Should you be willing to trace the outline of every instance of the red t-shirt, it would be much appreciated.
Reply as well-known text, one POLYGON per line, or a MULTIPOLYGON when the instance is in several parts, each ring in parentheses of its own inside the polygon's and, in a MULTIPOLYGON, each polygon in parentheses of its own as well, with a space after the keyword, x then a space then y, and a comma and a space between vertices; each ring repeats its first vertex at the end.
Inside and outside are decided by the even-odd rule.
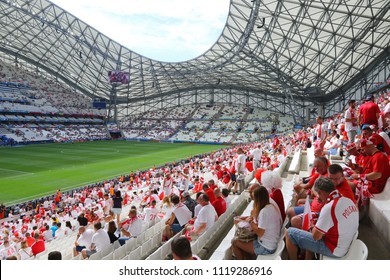
POLYGON ((360 106, 359 113, 362 117, 362 124, 373 124, 377 126, 378 126, 378 120, 376 116, 376 114, 379 114, 380 112, 379 106, 375 103, 371 101, 368 101, 366 102, 360 106))
POLYGON ((36 242, 31 246, 31 249, 34 256, 38 255, 37 254, 42 252, 45 251, 45 242, 41 240, 40 240, 36 242))
POLYGON ((217 197, 212 204, 212 205, 215 209, 217 213, 218 217, 222 215, 226 210, 226 203, 225 199, 221 197, 217 197))
POLYGON ((251 172, 254 170, 253 167, 253 162, 249 161, 247 161, 245 166, 248 171, 251 172))
POLYGON ((369 187, 369 192, 372 194, 376 194, 382 192, 386 184, 387 180, 390 176, 390 167, 388 159, 385 155, 385 154, 379 151, 378 151, 367 160, 366 164, 363 169, 363 174, 368 174, 372 172, 379 172, 382 174, 381 178, 380 178, 376 180, 369 180, 373 183, 369 187))
POLYGON ((214 191, 210 188, 208 189, 204 192, 208 195, 210 203, 212 204, 215 200, 216 199, 214 193, 214 191))
POLYGON ((356 200, 353 192, 349 184, 348 185, 348 181, 344 179, 343 183, 337 186, 336 187, 336 188, 341 195, 348 198, 352 200, 354 204, 356 204, 356 200))

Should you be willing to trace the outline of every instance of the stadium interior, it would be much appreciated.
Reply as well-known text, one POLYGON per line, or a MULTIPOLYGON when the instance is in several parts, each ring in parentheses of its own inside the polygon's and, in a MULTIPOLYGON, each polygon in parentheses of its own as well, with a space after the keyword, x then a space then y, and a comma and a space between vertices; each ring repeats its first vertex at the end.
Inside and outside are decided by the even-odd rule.
MULTIPOLYGON (((339 134, 348 103, 352 98, 360 103, 372 94, 386 117, 385 107, 390 101, 390 2, 385 0, 357 0, 350 1, 328 0, 307 1, 303 0, 231 0, 225 26, 215 44, 201 56, 177 64, 153 60, 134 52, 119 44, 51 2, 44 0, 0 0, 0 151, 26 145, 105 141, 151 142, 213 144, 217 152, 196 156, 189 160, 158 166, 152 176, 147 169, 119 178, 124 195, 129 199, 123 209, 120 219, 126 219, 131 204, 142 205, 143 194, 152 190, 144 176, 154 177, 155 182, 163 180, 166 165, 175 173, 193 163, 190 175, 204 180, 215 179, 221 188, 225 186, 214 170, 215 155, 222 157, 221 166, 228 168, 238 147, 244 147, 248 154, 259 142, 269 154, 275 171, 281 176, 285 210, 296 202, 294 196, 294 185, 299 178, 310 176, 314 160, 314 147, 308 147, 301 137, 302 132, 310 137, 313 133, 317 116, 323 116, 326 121, 334 120, 339 134), (281 140, 284 154, 272 148, 274 137, 281 140), (134 177, 141 178, 135 185, 130 179, 134 177)), ((390 260, 390 178, 384 190, 370 199, 370 205, 365 216, 361 218, 357 239, 364 245, 351 259, 390 260)), ((229 193, 231 204, 210 229, 191 243, 192 252, 202 259, 219 260, 232 259, 231 241, 234 235, 233 217, 238 214, 250 214, 253 205, 246 190, 238 194, 229 193)), ((89 259, 115 260, 122 259, 164 260, 172 258, 171 245, 172 239, 162 243, 161 237, 165 224, 162 214, 152 221, 143 221, 142 234, 121 246, 116 242, 91 255, 89 259)), ((47 242, 45 251, 27 259, 47 259, 50 251, 60 251, 64 260, 81 260, 81 254, 75 256, 72 250, 78 231, 74 229, 77 215, 82 211, 100 211, 99 200, 81 203, 80 198, 97 197, 100 186, 107 191, 117 178, 79 188, 66 190, 62 194, 64 212, 60 215, 64 225, 67 218, 72 221, 73 230, 65 236, 47 242)), ((4 213, 0 227, 14 227, 11 233, 21 231, 26 218, 32 218, 43 201, 55 201, 56 195, 54 190, 50 195, 31 200, 22 196, 17 204, 1 201, 4 213)), ((330 163, 346 163, 346 142, 344 141, 333 155, 327 154, 330 163)), ((266 259, 288 259, 284 242, 281 238, 277 251, 266 259)), ((255 170, 246 173, 243 189, 257 180, 255 170)), ((56 214, 49 204, 44 215, 56 214)), ((192 189, 191 195, 194 199, 196 195, 192 189)), ((0 165, 0 171, 8 166, 0 165)), ((5 185, 0 190, 6 192, 5 185)))

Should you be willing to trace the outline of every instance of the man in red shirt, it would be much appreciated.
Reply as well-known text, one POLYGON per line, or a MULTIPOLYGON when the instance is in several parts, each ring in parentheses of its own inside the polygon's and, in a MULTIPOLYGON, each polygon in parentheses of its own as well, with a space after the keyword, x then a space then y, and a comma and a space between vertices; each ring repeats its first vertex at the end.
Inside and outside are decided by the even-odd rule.
POLYGON ((368 139, 371 137, 375 139, 376 146, 380 151, 384 152, 388 155, 390 155, 390 147, 383 137, 378 134, 373 132, 373 131, 369 125, 364 125, 362 129, 362 135, 364 139, 368 139))
POLYGON ((39 234, 40 233, 36 232, 34 234, 35 243, 31 246, 31 250, 34 256, 35 256, 40 253, 45 251, 45 243, 44 241, 39 239, 39 234))
POLYGON ((212 205, 215 209, 217 213, 217 214, 219 218, 226 210, 226 202, 224 198, 223 198, 221 194, 221 190, 219 188, 215 188, 214 191, 215 199, 213 203, 212 201, 212 205))
POLYGON ((378 126, 378 120, 380 112, 380 110, 379 106, 375 103, 374 102, 374 96, 370 94, 365 99, 366 102, 360 106, 358 120, 359 118, 359 123, 361 126, 365 124, 369 124, 369 125, 373 124, 377 126, 378 126))
POLYGON ((378 150, 376 147, 375 139, 371 136, 368 140, 364 139, 361 143, 361 149, 368 157, 367 161, 363 167, 363 170, 361 174, 351 174, 353 179, 365 178, 369 182, 368 189, 371 194, 376 194, 382 192, 390 175, 390 166, 389 161, 385 154, 378 150))
POLYGON ((212 190, 206 182, 202 187, 205 194, 206 193, 208 195, 210 204, 212 204, 214 202, 215 198, 214 192, 213 189, 212 190))
POLYGON ((331 164, 328 168, 328 176, 333 182, 336 188, 341 195, 350 199, 356 204, 356 199, 351 187, 348 182, 345 178, 344 176, 342 167, 338 164, 331 164))

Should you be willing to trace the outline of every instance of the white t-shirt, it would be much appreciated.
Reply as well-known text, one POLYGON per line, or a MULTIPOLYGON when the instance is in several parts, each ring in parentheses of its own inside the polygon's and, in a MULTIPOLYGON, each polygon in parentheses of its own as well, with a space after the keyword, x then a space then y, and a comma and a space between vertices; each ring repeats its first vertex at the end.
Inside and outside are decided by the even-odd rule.
POLYGON ((334 255, 341 257, 345 255, 348 251, 353 238, 358 229, 359 223, 359 211, 353 201, 345 197, 340 197, 334 209, 335 222, 332 217, 332 207, 336 200, 333 200, 325 205, 322 209, 318 220, 315 227, 324 234, 323 240, 324 238, 325 243, 334 255))
POLYGON ((246 164, 245 166, 246 162, 246 156, 243 154, 239 154, 237 158, 235 164, 237 165, 235 166, 236 172, 244 174, 243 173, 245 172, 246 164), (240 163, 240 169, 239 171, 238 167, 240 163))
POLYGON ((92 237, 91 244, 93 243, 96 247, 96 251, 98 252, 100 251, 107 246, 110 245, 110 239, 107 232, 102 229, 98 229, 92 237))
POLYGON ((204 231, 206 231, 213 226, 217 218, 218 217, 214 207, 210 204, 206 204, 208 205, 203 206, 199 212, 194 224, 194 229, 196 230, 202 225, 200 224, 206 223, 206 227, 204 231))
POLYGON ((84 233, 78 238, 77 242, 79 246, 86 246, 84 247, 89 248, 91 244, 92 238, 92 237, 94 234, 94 230, 92 229, 86 229, 84 233))
POLYGON ((253 160, 261 160, 262 152, 260 148, 258 148, 254 149, 251 153, 252 157, 253 155, 253 160))
POLYGON ((188 222, 192 217, 192 214, 188 207, 182 203, 178 203, 180 204, 175 205, 173 209, 173 213, 177 219, 180 225, 182 226, 188 222))
POLYGON ((173 211, 173 209, 172 205, 170 206, 166 205, 168 204, 163 204, 162 209, 163 214, 164 212, 164 216, 163 220, 165 221, 169 219, 170 218, 173 211))
POLYGON ((20 260, 25 260, 30 258, 31 254, 31 252, 32 252, 30 247, 26 247, 28 248, 19 249, 18 254, 20 260))
POLYGON ((278 241, 280 236, 281 228, 281 221, 280 214, 277 210, 274 205, 268 204, 261 210, 258 216, 258 227, 265 230, 263 235, 260 239, 258 236, 258 240, 262 246, 269 250, 273 250, 276 249, 278 241))
POLYGON ((131 236, 136 237, 142 233, 142 221, 140 219, 136 219, 135 221, 131 223, 130 227, 128 229, 129 233, 130 231, 131 236))
POLYGON ((144 209, 145 213, 144 220, 147 221, 151 221, 156 219, 158 212, 157 208, 153 207, 148 207, 144 209))
POLYGON ((197 203, 194 209, 194 217, 197 217, 198 216, 200 211, 202 207, 202 205, 198 204, 197 203))
POLYGON ((231 199, 228 195, 227 197, 224 197, 226 204, 226 208, 228 209, 231 204, 231 199))
MULTIPOLYGON (((359 129, 358 128, 357 123, 356 121, 354 126, 353 123, 354 122, 346 121, 345 122, 345 131, 347 132, 355 130, 359 129)), ((351 119, 352 115, 351 108, 349 108, 345 111, 344 118, 347 119, 351 119)), ((356 119, 357 116, 357 113, 355 111, 354 115, 356 119)))

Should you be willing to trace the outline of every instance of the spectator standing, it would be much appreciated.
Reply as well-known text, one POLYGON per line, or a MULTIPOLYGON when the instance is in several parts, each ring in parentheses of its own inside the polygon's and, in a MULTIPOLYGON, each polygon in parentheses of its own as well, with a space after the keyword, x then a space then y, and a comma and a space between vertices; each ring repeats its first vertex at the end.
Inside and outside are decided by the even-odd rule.
POLYGON ((348 139, 348 143, 354 143, 358 128, 358 115, 356 109, 356 101, 354 100, 350 100, 349 103, 349 108, 345 111, 344 115, 345 121, 345 130, 347 133, 348 139))
POLYGON ((359 117, 358 115, 360 127, 361 126, 365 125, 365 124, 378 126, 378 120, 380 113, 380 109, 378 105, 374 102, 374 97, 372 94, 368 94, 365 99, 365 103, 362 104, 359 109, 359 117))
POLYGON ((120 216, 122 211, 123 199, 119 190, 118 189, 115 193, 114 197, 112 198, 113 204, 111 210, 115 216, 118 224, 120 223, 120 216))

